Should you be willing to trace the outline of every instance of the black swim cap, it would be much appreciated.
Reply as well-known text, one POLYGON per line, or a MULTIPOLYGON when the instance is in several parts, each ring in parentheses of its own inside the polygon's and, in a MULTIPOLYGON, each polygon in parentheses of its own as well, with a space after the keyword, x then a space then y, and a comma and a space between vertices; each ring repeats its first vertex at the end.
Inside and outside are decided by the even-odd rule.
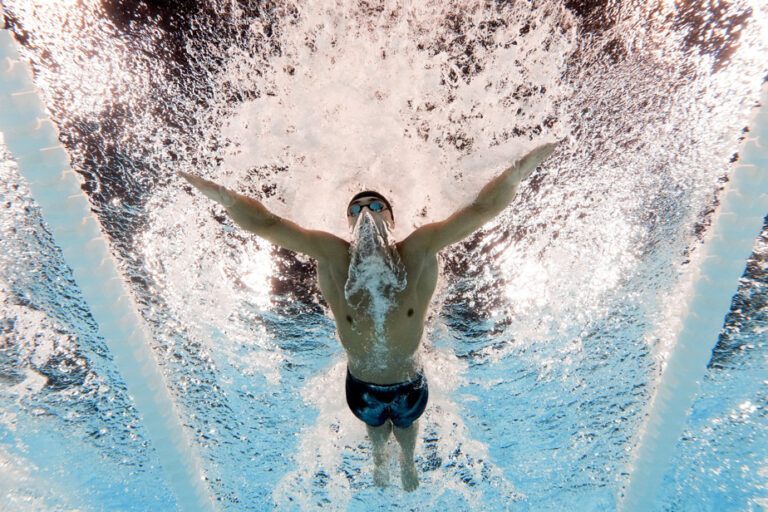
POLYGON ((392 215, 393 221, 394 219, 393 210, 389 202, 384 196, 377 192, 369 190, 358 193, 350 200, 348 207, 352 205, 352 203, 358 199, 365 197, 374 197, 380 199, 386 206, 389 210, 392 215))

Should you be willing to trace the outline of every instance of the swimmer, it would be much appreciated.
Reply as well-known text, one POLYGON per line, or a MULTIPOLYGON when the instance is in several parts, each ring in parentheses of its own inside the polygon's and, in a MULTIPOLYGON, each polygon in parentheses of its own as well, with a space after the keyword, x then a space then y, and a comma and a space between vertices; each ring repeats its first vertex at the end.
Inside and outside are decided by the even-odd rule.
POLYGON ((391 203, 378 192, 366 191, 355 195, 347 206, 346 215, 352 235, 350 242, 326 232, 308 230, 267 210, 261 202, 234 192, 207 180, 183 172, 179 173, 206 196, 222 204, 241 227, 279 246, 308 255, 316 260, 319 287, 334 316, 340 341, 347 354, 346 399, 353 414, 367 425, 367 431, 373 447, 374 481, 377 486, 386 487, 389 481, 385 447, 392 433, 401 449, 400 462, 402 487, 408 492, 415 490, 420 485, 414 459, 414 448, 418 433, 418 419, 427 407, 428 385, 417 356, 423 333, 426 314, 438 279, 437 252, 467 237, 504 210, 515 197, 519 183, 528 177, 556 148, 556 144, 545 144, 535 149, 487 184, 471 204, 442 221, 419 227, 402 241, 394 241, 390 234, 395 222, 391 203))

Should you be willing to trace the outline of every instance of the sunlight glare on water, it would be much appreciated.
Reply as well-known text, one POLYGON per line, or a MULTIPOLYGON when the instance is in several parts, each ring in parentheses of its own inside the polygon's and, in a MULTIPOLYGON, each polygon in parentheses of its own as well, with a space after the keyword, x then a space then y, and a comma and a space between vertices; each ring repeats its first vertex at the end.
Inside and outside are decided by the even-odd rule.
POLYGON ((537 143, 564 137, 566 120, 555 104, 568 94, 570 88, 559 79, 564 72, 565 58, 574 46, 574 24, 565 9, 549 4, 536 13, 543 23, 532 25, 530 7, 500 8, 498 13, 488 12, 480 2, 453 3, 431 2, 403 5, 397 2, 366 8, 351 2, 340 2, 331 8, 308 5, 276 19, 274 43, 281 51, 264 62, 242 48, 229 49, 224 70, 214 77, 222 93, 249 92, 259 97, 236 106, 220 132, 209 135, 229 147, 215 176, 234 185, 260 187, 271 172, 290 171, 275 177, 278 200, 270 203, 278 212, 309 227, 327 229, 341 236, 348 236, 343 206, 354 193, 369 186, 392 196, 398 213, 398 232, 401 238, 417 224, 446 217, 456 206, 468 202, 489 177, 533 147, 528 137, 513 136, 513 131, 528 126, 549 127, 537 143), (463 36, 452 32, 446 21, 452 19, 465 30, 463 36), (472 50, 473 62, 461 63, 463 46, 472 50), (459 177, 464 186, 458 187, 444 176, 459 177), (491 28, 499 15, 507 26, 491 28))
MULTIPOLYGON (((768 6, 761 2, 699 3, 623 1, 590 8, 585 2, 329 2, 262 4, 211 0, 194 9, 167 10, 152 2, 38 2, 5 0, 5 16, 33 67, 40 88, 146 322, 155 354, 201 457, 210 491, 227 510, 386 510, 391 508, 476 510, 614 509, 644 412, 686 307, 691 268, 766 72, 768 6), (391 454, 392 488, 382 492, 372 486, 370 443, 343 400, 344 359, 310 259, 276 248, 236 227, 223 209, 188 187, 174 171, 190 171, 262 200, 270 209, 305 226, 349 238, 344 209, 351 196, 363 188, 377 189, 393 202, 398 238, 467 204, 487 181, 535 146, 562 139, 555 155, 521 187, 514 203, 480 233, 441 254, 443 276, 427 325, 423 358, 431 402, 422 420, 416 456, 422 484, 414 494, 401 494, 394 445, 391 454)), ((1 225, 3 344, 0 353, 0 457, 22 496, 46 508, 78 507, 165 510, 174 507, 146 436, 73 283, 9 155, 0 160, 6 212, 1 225), (72 438, 78 447, 41 457, 33 446, 72 438), (40 482, 65 481, 71 497, 40 482), (126 481, 138 482, 135 491, 122 490, 126 481), (67 471, 76 456, 79 472, 67 471)), ((702 497, 685 490, 689 481, 705 492, 715 473, 730 474, 715 453, 700 449, 722 425, 734 423, 757 447, 762 403, 752 358, 711 372, 691 427, 700 436, 682 446, 676 460, 708 467, 705 478, 677 468, 668 477, 663 505, 685 510, 702 497), (718 401, 723 389, 751 392, 728 405, 718 401)), ((738 497, 740 505, 759 498, 760 478, 755 477, 738 497)), ((765 327, 761 309, 733 325, 765 327)), ((756 454, 744 474, 759 475, 767 460, 756 454)), ((742 346, 761 347, 758 334, 742 346)), ((738 460, 738 448, 721 447, 738 460)))

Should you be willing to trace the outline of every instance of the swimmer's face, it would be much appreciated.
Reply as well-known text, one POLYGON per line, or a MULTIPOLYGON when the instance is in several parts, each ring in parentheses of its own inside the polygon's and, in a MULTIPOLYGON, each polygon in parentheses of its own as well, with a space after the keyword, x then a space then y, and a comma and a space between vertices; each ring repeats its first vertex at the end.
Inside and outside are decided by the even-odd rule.
POLYGON ((349 205, 347 209, 347 217, 350 228, 353 228, 363 212, 366 208, 375 219, 380 219, 386 222, 390 228, 394 228, 394 220, 392 212, 386 202, 379 197, 375 196, 362 196, 354 199, 349 205))

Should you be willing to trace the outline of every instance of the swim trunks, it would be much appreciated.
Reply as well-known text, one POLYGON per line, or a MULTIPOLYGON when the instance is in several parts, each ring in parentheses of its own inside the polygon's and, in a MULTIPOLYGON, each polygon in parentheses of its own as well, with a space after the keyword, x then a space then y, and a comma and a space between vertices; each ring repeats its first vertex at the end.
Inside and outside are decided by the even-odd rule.
POLYGON ((421 373, 414 379, 408 382, 390 385, 377 385, 357 379, 348 370, 346 382, 346 397, 349 408, 357 418, 371 426, 377 427, 383 425, 389 418, 397 428, 407 428, 422 415, 426 407, 428 399, 428 387, 425 379, 421 373))

